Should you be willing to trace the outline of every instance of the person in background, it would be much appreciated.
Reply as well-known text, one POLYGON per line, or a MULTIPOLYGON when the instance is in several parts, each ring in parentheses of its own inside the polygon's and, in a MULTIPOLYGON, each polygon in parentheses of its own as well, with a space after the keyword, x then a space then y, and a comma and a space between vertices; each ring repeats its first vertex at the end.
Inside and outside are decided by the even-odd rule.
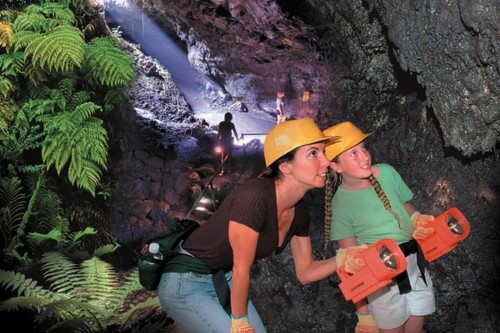
POLYGON ((218 137, 219 143, 221 147, 221 161, 222 167, 219 175, 223 176, 225 171, 224 164, 228 165, 227 169, 229 173, 232 170, 228 167, 234 162, 231 160, 231 156, 234 149, 234 138, 235 137, 238 141, 239 139, 238 134, 235 126, 232 121, 233 117, 230 112, 226 112, 224 117, 224 121, 220 122, 218 128, 218 137), (234 136, 231 135, 234 133, 234 136))
POLYGON ((306 284, 323 279, 336 271, 335 257, 319 260, 313 258, 311 240, 309 234, 309 214, 307 205, 303 198, 307 191, 325 186, 329 162, 324 153, 324 143, 327 138, 310 117, 278 124, 270 130, 265 139, 264 146, 265 169, 258 177, 249 179, 234 188, 211 217, 184 240, 179 247, 179 252, 196 257, 214 270, 223 270, 230 287, 230 315, 224 309, 224 305, 217 299, 214 274, 164 272, 158 287, 158 294, 163 308, 181 328, 191 333, 207 332, 228 333, 264 333, 266 329, 249 296, 252 266, 255 260, 281 252, 290 244, 296 275, 301 284, 306 284))
POLYGON ((285 94, 283 90, 282 92, 281 90, 277 92, 276 104, 277 110, 277 122, 278 124, 284 122, 286 119, 285 111, 284 106, 285 106, 284 99, 285 94))
MULTIPOLYGON (((425 260, 416 240, 429 237, 435 230, 424 226, 435 218, 416 211, 412 202, 413 194, 399 174, 392 166, 383 163, 372 165, 371 155, 365 146, 365 139, 372 134, 363 132, 350 122, 342 122, 323 131, 326 136, 341 136, 340 141, 326 145, 325 151, 327 158, 331 161, 330 166, 334 172, 326 187, 325 205, 330 205, 331 216, 324 216, 331 219, 330 239, 337 242, 340 248, 336 257, 341 258, 341 253, 347 253, 362 245, 370 245, 383 238, 393 238, 399 245, 407 259, 408 265, 407 270, 396 277, 392 283, 368 296, 367 301, 361 301, 356 304, 358 320, 355 332, 372 333, 376 332, 389 333, 422 333, 425 316, 435 312, 435 299, 431 278, 425 267, 425 260)), ((330 221, 326 220, 327 227, 330 221)))

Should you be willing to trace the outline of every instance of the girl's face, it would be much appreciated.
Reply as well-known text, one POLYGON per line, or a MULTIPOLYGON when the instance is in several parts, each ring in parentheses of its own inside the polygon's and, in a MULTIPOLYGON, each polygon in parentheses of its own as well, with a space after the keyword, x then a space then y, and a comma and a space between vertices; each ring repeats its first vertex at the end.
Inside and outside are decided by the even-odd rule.
POLYGON ((285 175, 290 175, 294 177, 296 181, 304 185, 309 189, 314 188, 320 188, 325 185, 329 162, 324 153, 324 143, 316 143, 309 145, 299 147, 295 153, 293 160, 281 164, 280 167, 281 172, 285 175))
POLYGON ((361 179, 369 177, 372 173, 371 168, 371 156, 369 151, 365 148, 365 144, 366 143, 362 142, 358 144, 340 154, 336 163, 332 161, 330 165, 334 171, 343 175, 344 179, 354 178, 357 179, 361 179))

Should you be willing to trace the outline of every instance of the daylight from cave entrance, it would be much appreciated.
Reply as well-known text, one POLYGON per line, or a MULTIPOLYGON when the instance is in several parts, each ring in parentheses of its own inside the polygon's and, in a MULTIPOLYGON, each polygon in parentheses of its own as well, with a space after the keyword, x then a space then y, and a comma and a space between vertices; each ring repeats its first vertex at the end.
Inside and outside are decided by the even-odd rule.
MULTIPOLYGON (((115 23, 115 27, 124 38, 140 46, 141 50, 146 54, 157 60, 161 65, 167 69, 173 80, 189 104, 197 118, 205 120, 210 126, 215 127, 223 120, 223 113, 213 111, 207 97, 212 100, 224 100, 230 97, 214 82, 202 74, 191 64, 185 51, 146 14, 139 7, 127 0, 105 0, 101 2, 105 9, 106 16, 115 23)), ((243 146, 253 140, 257 139, 263 142, 266 134, 275 124, 274 119, 258 117, 242 112, 232 112, 233 120, 239 136, 235 142, 235 146, 243 146)), ((161 120, 158 120, 154 110, 149 110, 141 108, 135 108, 138 115, 161 125, 161 120)), ((308 107, 307 103, 303 103, 304 110, 308 107)))

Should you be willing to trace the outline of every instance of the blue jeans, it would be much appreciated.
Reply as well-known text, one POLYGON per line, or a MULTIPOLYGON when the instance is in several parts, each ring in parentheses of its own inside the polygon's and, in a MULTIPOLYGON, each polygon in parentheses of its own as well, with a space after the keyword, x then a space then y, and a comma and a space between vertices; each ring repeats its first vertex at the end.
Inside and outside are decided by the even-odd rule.
MULTIPOLYGON (((158 287, 158 294, 162 307, 166 312, 178 325, 189 333, 228 333, 230 330, 230 317, 224 310, 220 304, 216 294, 212 279, 213 274, 182 273, 166 272, 163 274, 158 287)), ((252 302, 248 301, 248 318, 250 323, 254 328, 256 333, 266 333, 266 330, 252 302)), ((226 278, 231 286, 231 272, 227 272, 226 278)))

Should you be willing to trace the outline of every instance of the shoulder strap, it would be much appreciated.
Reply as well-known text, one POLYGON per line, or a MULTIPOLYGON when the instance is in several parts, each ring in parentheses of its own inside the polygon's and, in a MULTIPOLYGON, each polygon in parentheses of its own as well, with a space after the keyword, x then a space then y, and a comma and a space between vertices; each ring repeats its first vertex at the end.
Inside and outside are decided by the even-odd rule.
POLYGON ((200 225, 196 222, 188 219, 180 220, 178 218, 174 218, 172 224, 167 230, 153 235, 147 239, 147 243, 157 242, 160 246, 160 251, 164 252, 174 249, 180 241, 184 239, 193 231, 200 225))

